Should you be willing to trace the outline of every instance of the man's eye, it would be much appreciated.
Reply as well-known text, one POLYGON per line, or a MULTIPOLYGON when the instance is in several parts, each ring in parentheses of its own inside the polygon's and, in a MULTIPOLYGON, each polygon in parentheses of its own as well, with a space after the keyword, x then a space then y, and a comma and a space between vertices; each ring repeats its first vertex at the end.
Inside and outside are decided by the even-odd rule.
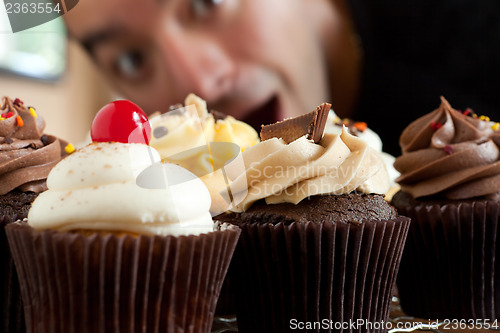
POLYGON ((136 50, 132 50, 130 51, 124 52, 118 55, 116 59, 115 65, 115 69, 118 75, 125 78, 132 80, 137 80, 141 79, 144 74, 146 66, 146 57, 142 51, 136 50))
POLYGON ((192 9, 195 16, 199 16, 202 17, 210 13, 211 10, 220 5, 225 1, 223 0, 192 0, 192 9))

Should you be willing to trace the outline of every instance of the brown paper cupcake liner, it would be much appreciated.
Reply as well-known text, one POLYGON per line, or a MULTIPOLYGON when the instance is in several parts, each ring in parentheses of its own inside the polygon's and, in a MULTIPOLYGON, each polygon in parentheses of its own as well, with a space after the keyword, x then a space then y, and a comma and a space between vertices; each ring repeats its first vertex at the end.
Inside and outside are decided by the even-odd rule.
POLYGON ((400 217, 394 220, 382 221, 369 221, 361 223, 326 223, 256 224, 243 223, 238 225, 243 229, 229 275, 234 284, 239 332, 285 332, 292 331, 291 320, 298 322, 309 322, 334 323, 329 326, 310 331, 361 332, 383 332, 384 328, 369 330, 364 325, 352 330, 335 328, 334 324, 364 319, 373 323, 385 321, 388 315, 392 289, 410 222, 408 218, 400 217))
POLYGON ((494 320, 500 318, 500 263, 495 256, 500 250, 500 243, 497 248, 496 240, 500 239, 499 216, 499 203, 490 201, 477 201, 469 203, 447 204, 442 206, 436 205, 423 205, 410 208, 398 208, 399 213, 410 217, 412 221, 401 265, 397 283, 402 307, 407 314, 424 318, 455 319, 487 319, 494 320))
POLYGON ((52 333, 89 332, 208 332, 211 327, 218 295, 240 233, 237 228, 231 227, 198 236, 137 236, 97 233, 86 235, 79 233, 60 233, 52 231, 36 232, 25 223, 13 223, 6 228, 7 234, 19 276, 28 332, 52 333))
POLYGON ((0 211, 0 279, 1 283, 0 288, 0 332, 17 333, 22 333, 26 332, 23 307, 18 278, 8 243, 5 231, 5 226, 18 220, 26 218, 29 209, 27 205, 20 205, 18 210, 12 207, 3 207, 0 211))
POLYGON ((17 218, 17 214, 0 216, 0 303, 0 332, 21 333, 26 331, 24 323, 24 314, 18 279, 14 264, 9 247, 5 231, 5 226, 10 223, 14 222, 17 218))
POLYGON ((229 279, 231 266, 230 264, 227 275, 222 285, 215 312, 215 316, 225 317, 226 316, 234 316, 236 312, 235 306, 233 287, 234 283, 232 283, 230 277, 229 279))

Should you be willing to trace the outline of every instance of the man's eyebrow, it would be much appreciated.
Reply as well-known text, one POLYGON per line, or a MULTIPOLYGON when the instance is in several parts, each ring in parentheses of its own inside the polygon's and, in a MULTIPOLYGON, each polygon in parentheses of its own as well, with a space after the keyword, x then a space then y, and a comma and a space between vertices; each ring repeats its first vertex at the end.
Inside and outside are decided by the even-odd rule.
POLYGON ((80 39, 82 45, 89 53, 93 53, 94 48, 99 44, 104 43, 115 38, 116 37, 124 34, 124 30, 116 27, 111 27, 92 33, 91 33, 84 37, 80 39))

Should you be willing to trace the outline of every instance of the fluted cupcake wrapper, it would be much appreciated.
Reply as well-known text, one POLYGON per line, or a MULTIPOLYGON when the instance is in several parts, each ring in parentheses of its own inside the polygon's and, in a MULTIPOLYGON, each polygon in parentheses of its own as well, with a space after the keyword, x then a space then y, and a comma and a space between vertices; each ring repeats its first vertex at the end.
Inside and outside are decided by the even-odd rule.
POLYGON ((0 303, 0 332, 21 333, 25 332, 24 315, 23 308, 18 279, 14 264, 9 247, 5 231, 5 226, 10 223, 14 222, 13 218, 17 219, 17 215, 13 216, 0 216, 0 303))
POLYGON ((490 201, 476 201, 476 202, 442 205, 423 205, 410 208, 397 208, 400 213, 411 217, 412 221, 397 283, 402 307, 406 313, 423 318, 496 319, 500 318, 500 262, 495 258, 500 249, 500 243, 497 248, 496 240, 500 239, 499 216, 499 203, 490 201))
MULTIPOLYGON (((242 231, 230 272, 230 277, 235 284, 238 325, 240 332, 291 332, 291 320, 294 319, 298 322, 334 322, 341 323, 359 319, 380 323, 387 319, 393 286, 410 221, 407 217, 401 217, 393 220, 383 221, 369 221, 361 223, 294 223, 287 225, 281 223, 275 224, 239 224, 242 231)), ((370 330, 363 327, 354 330, 348 329, 337 329, 333 326, 312 331, 322 331, 349 332, 362 331, 383 332, 383 328, 370 330)))
POLYGON ((89 234, 47 231, 39 232, 35 231, 25 223, 15 223, 8 226, 6 230, 19 276, 28 332, 52 333, 87 332, 210 332, 218 295, 240 233, 237 228, 232 227, 197 236, 137 236, 97 233, 89 234))
POLYGON ((233 287, 233 283, 229 277, 230 275, 229 271, 231 268, 231 264, 230 264, 227 275, 222 285, 215 312, 215 316, 222 316, 220 317, 229 316, 234 316, 236 312, 235 307, 236 307, 235 303, 233 287))

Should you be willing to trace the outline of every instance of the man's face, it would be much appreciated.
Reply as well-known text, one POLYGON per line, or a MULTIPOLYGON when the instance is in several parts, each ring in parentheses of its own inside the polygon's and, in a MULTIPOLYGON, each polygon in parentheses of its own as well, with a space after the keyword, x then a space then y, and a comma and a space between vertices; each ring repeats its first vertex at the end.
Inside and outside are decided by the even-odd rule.
POLYGON ((65 16, 70 34, 83 43, 90 51, 100 68, 123 96, 132 100, 143 107, 147 113, 168 110, 169 106, 183 101, 188 93, 193 92, 206 100, 211 108, 231 115, 255 125, 272 122, 278 119, 298 115, 309 111, 328 98, 326 86, 326 71, 318 35, 304 12, 304 7, 312 0, 84 0, 65 16))

